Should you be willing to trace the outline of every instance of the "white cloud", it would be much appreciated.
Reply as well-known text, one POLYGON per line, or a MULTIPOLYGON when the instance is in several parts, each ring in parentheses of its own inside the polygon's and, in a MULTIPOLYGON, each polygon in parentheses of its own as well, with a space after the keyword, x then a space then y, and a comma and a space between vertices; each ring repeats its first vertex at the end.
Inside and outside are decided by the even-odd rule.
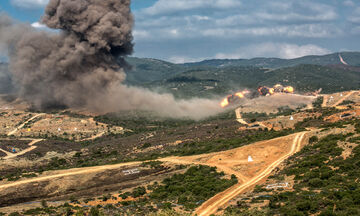
POLYGON ((297 0, 258 0, 254 1, 232 0, 156 0, 152 6, 144 9, 135 10, 135 29, 134 34, 137 53, 143 56, 152 55, 175 62, 192 61, 196 57, 214 57, 217 52, 219 57, 253 57, 263 54, 269 57, 273 55, 280 57, 296 57, 304 54, 322 54, 328 52, 323 47, 333 50, 343 47, 348 47, 350 43, 356 44, 355 34, 359 34, 359 15, 356 8, 359 0, 325 1, 297 0), (257 44, 262 44, 263 51, 258 48, 253 51, 249 48, 246 52, 240 52, 232 53, 234 46, 246 48, 248 44, 257 44), (159 47, 159 52, 154 53, 148 46, 140 47, 144 44, 152 44, 152 48, 159 47), (265 43, 267 41, 279 42, 272 46, 265 43), (356 5, 349 8, 343 4, 350 5, 352 1, 356 5), (173 51, 178 50, 178 55, 173 51))
POLYGON ((181 64, 186 63, 202 61, 203 60, 207 58, 195 58, 184 56, 173 56, 169 58, 168 57, 167 61, 177 64, 181 64))
POLYGON ((157 15, 162 14, 171 13, 196 9, 203 9, 208 8, 221 9, 225 9, 237 7, 241 6, 241 2, 238 0, 158 0, 154 5, 148 8, 144 9, 144 13, 151 15, 157 15))
POLYGON ((35 22, 31 24, 32 27, 37 28, 47 28, 47 26, 38 22, 35 22))
POLYGON ((150 35, 148 31, 144 30, 133 30, 133 36, 137 39, 146 39, 150 37, 150 35))
POLYGON ((243 58, 264 57, 276 57, 288 59, 296 58, 308 55, 322 55, 326 54, 331 53, 331 51, 313 44, 301 45, 292 44, 284 43, 272 43, 268 42, 270 43, 265 43, 253 45, 248 46, 240 48, 237 52, 228 54, 224 53, 218 53, 214 58, 221 59, 236 59, 243 58))
POLYGON ((41 8, 46 6, 49 0, 11 0, 11 2, 14 6, 27 9, 34 9, 41 8))
POLYGON ((337 36, 342 34, 342 31, 338 28, 334 26, 330 26, 318 24, 306 24, 302 25, 281 26, 265 27, 260 27, 238 28, 219 28, 207 29, 203 30, 203 36, 222 37, 227 38, 243 36, 274 36, 293 37, 316 38, 321 38, 332 37, 337 36))
POLYGON ((270 8, 264 10, 256 13, 254 15, 257 19, 271 21, 280 21, 288 23, 293 22, 313 21, 314 22, 329 21, 334 20, 339 17, 336 12, 334 7, 328 5, 311 2, 306 1, 302 2, 303 1, 299 1, 295 3, 288 3, 281 7, 278 2, 276 3, 270 3, 270 7, 272 8, 277 6, 278 11, 270 10, 270 8))

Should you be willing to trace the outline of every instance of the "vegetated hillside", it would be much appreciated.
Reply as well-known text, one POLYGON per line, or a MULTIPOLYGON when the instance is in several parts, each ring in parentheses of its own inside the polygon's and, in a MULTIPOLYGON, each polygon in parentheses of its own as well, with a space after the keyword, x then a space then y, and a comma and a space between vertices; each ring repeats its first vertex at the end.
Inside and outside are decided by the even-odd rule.
POLYGON ((234 91, 246 88, 256 90, 258 86, 263 85, 271 86, 278 83, 294 86, 298 92, 303 92, 314 91, 322 88, 325 93, 355 89, 359 88, 360 84, 360 73, 352 70, 346 69, 315 65, 300 65, 292 67, 284 68, 276 70, 269 70, 253 67, 226 67, 222 68, 206 67, 199 68, 181 73, 166 79, 143 85, 149 88, 156 88, 160 86, 167 91, 173 93, 175 96, 183 98, 198 96, 199 97, 210 97, 214 95, 222 95, 230 93, 234 91))
POLYGON ((150 82, 163 79, 181 72, 185 71, 186 69, 184 66, 178 65, 163 61, 155 59, 145 58, 141 58, 127 57, 126 62, 132 67, 126 70, 127 77, 126 82, 130 84, 134 84, 150 82))
POLYGON ((156 81, 143 86, 155 89, 160 86, 165 90, 173 94, 177 97, 184 98, 195 97, 210 97, 214 95, 222 95, 227 94, 234 90, 246 88, 252 89, 256 89, 259 81, 265 74, 266 70, 253 67, 234 67, 218 68, 203 67, 187 71, 160 81, 156 81))
MULTIPOLYGON (((268 189, 264 186, 257 186, 251 195, 249 202, 244 200, 238 201, 237 206, 233 206, 227 209, 225 215, 325 215, 360 215, 360 185, 358 181, 360 174, 359 170, 360 162, 360 121, 357 120, 346 122, 355 126, 355 133, 341 134, 333 134, 320 139, 316 136, 310 137, 310 144, 304 147, 301 151, 290 158, 287 162, 284 169, 269 177, 279 182, 283 182, 291 176, 294 180, 293 189, 285 191, 282 189, 276 190, 268 189), (261 210, 253 209, 249 213, 249 205, 259 204, 264 203, 261 210)), ((339 124, 338 127, 344 127, 339 124)))
MULTIPOLYGON (((316 55, 302 57, 293 59, 267 58, 240 59, 218 59, 206 60, 201 62, 189 63, 183 65, 191 67, 194 66, 211 66, 215 67, 238 66, 251 66, 267 68, 278 68, 294 66, 301 64, 329 65, 342 64, 339 57, 339 53, 330 54, 321 56, 314 56, 316 55)), ((360 52, 341 52, 340 54, 344 60, 350 65, 355 66, 360 66, 360 52)))
POLYGON ((279 82, 285 83, 294 86, 297 90, 302 92, 311 91, 321 88, 323 89, 323 93, 331 93, 339 91, 344 91, 348 90, 357 89, 360 87, 360 73, 355 71, 347 70, 340 68, 329 67, 314 65, 300 65, 293 67, 280 69, 267 73, 266 80, 261 82, 261 84, 268 84, 268 85, 279 82))

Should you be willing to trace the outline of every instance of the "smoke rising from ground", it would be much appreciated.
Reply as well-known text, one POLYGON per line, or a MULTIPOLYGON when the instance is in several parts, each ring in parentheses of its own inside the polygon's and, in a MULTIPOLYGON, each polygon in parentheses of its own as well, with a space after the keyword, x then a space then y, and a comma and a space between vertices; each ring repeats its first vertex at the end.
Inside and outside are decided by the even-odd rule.
POLYGON ((154 111, 170 116, 179 117, 203 118, 221 111, 217 101, 203 99, 185 100, 176 101, 172 95, 165 94, 161 95, 150 91, 133 87, 128 87, 122 84, 126 77, 123 69, 126 65, 122 57, 132 53, 133 49, 132 37, 133 17, 130 10, 130 0, 50 0, 45 12, 42 22, 50 28, 59 29, 60 32, 52 33, 35 30, 28 25, 17 23, 4 15, 0 16, 0 47, 6 47, 10 62, 10 69, 15 83, 19 89, 19 96, 25 99, 38 109, 45 109, 51 107, 63 107, 88 108, 94 111, 109 112, 134 109, 154 111))

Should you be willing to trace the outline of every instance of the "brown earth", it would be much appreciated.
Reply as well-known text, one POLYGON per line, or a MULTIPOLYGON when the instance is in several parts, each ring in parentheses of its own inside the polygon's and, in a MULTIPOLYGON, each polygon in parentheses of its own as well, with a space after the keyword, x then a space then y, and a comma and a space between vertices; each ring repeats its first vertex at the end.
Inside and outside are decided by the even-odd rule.
POLYGON ((230 200, 250 187, 252 187, 264 180, 271 172, 274 169, 287 158, 301 149, 305 142, 304 138, 307 132, 304 132, 270 140, 256 143, 236 149, 223 152, 201 155, 185 157, 173 157, 161 159, 159 160, 179 164, 199 164, 211 166, 215 166, 220 170, 229 175, 233 174, 237 176, 239 180, 239 184, 236 185, 210 199, 197 209, 195 213, 198 215, 210 215, 216 212, 218 208, 223 207, 230 200), (248 156, 251 156, 254 161, 249 163, 248 156))

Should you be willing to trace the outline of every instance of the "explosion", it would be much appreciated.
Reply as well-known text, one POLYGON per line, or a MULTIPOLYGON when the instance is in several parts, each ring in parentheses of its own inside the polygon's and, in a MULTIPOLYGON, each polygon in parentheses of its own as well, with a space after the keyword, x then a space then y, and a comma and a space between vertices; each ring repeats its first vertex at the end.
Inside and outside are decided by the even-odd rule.
POLYGON ((251 92, 247 91, 238 92, 232 95, 227 96, 220 104, 222 108, 224 108, 230 105, 239 101, 239 99, 247 98, 251 97, 250 98, 261 96, 269 96, 274 95, 279 93, 283 93, 290 94, 294 93, 294 88, 291 86, 289 86, 285 87, 280 84, 277 84, 272 87, 272 88, 265 86, 261 86, 256 90, 258 90, 258 94, 253 94, 247 95, 251 92))
POLYGON ((286 93, 290 94, 294 93, 294 88, 291 86, 289 86, 285 87, 280 84, 277 84, 271 88, 266 86, 260 86, 258 89, 259 94, 262 96, 269 96, 273 95, 277 93, 286 93))
POLYGON ((222 102, 220 103, 221 107, 225 108, 226 107, 238 100, 241 99, 245 98, 245 95, 249 93, 250 92, 246 90, 244 91, 235 93, 235 94, 227 96, 228 97, 224 98, 222 102))
POLYGON ((100 113, 115 112, 126 110, 137 110, 155 112, 162 116, 179 118, 184 117, 195 119, 200 119, 222 112, 217 100, 203 99, 196 98, 188 100, 176 100, 172 94, 162 94, 138 87, 128 86, 123 83, 126 78, 124 68, 129 67, 123 58, 133 53, 133 38, 132 34, 133 22, 133 16, 130 9, 130 0, 50 0, 47 6, 41 22, 50 28, 57 30, 52 32, 36 30, 28 24, 23 24, 13 20, 5 15, 0 15, 0 51, 5 52, 9 60, 9 67, 13 81, 18 90, 18 97, 25 100, 35 109, 44 110, 51 108, 78 108, 100 113))
POLYGON ((291 86, 287 86, 286 88, 285 86, 284 92, 287 93, 292 93, 290 94, 294 93, 294 88, 291 86))

